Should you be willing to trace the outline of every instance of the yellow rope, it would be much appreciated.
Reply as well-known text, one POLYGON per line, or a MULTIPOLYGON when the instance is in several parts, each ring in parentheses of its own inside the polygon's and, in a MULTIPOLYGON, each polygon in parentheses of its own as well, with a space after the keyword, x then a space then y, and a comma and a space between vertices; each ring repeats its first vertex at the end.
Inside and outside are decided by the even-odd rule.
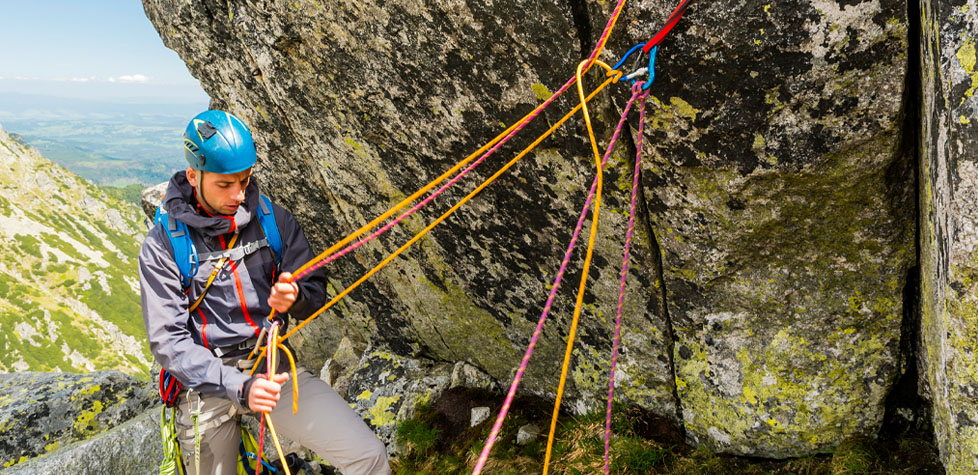
POLYGON ((254 375, 262 359, 267 353, 267 344, 264 348, 263 346, 262 349, 249 373, 249 375, 254 375))
MULTIPOLYGON (((287 465, 286 460, 279 441, 269 412, 265 412, 264 417, 269 429, 270 434, 278 455, 286 474, 291 475, 290 471, 287 465)), ((277 370, 278 358, 276 347, 272 346, 268 351, 268 377, 271 382, 277 370)), ((277 324, 272 326, 270 338, 271 341, 277 341, 278 335, 279 327, 277 324)))
MULTIPOLYGON (((285 352, 289 359, 293 376, 293 413, 297 413, 298 391, 294 358, 281 343, 314 319, 323 313, 406 250, 428 232, 446 219, 524 157, 579 110, 583 111, 597 167, 597 191, 586 257, 560 379, 548 443, 543 474, 547 474, 552 451, 552 446, 556 423, 582 303, 597 230, 602 186, 601 160, 586 103, 599 92, 621 77, 621 73, 613 70, 606 64, 596 59, 581 61, 576 70, 576 83, 581 103, 568 113, 515 157, 456 204, 360 278, 280 338, 275 327, 272 341, 285 352), (609 77, 590 94, 585 97, 582 82, 582 73, 590 69, 594 64, 598 64, 607 70, 609 77)), ((327 258, 347 244, 390 217, 433 188, 500 141, 516 128, 522 121, 538 112, 545 104, 541 104, 521 119, 437 178, 397 204, 386 212, 347 236, 293 272, 299 274, 322 260, 327 258)), ((288 468, 284 463, 284 457, 271 419, 266 413, 266 419, 277 451, 287 474, 291 475, 288 468)), ((268 353, 270 366, 274 368, 276 348, 268 350, 267 345, 262 350, 249 374, 254 373, 264 355, 268 353)), ((597 46, 594 58, 599 56, 622 9, 618 8, 609 25, 609 35, 604 36, 597 46)), ((277 311, 272 309, 267 319, 273 319, 277 311)))
MULTIPOLYGON (((607 70, 609 77, 585 98, 580 84, 578 89, 582 96, 582 103, 576 106, 562 118, 510 161, 451 208, 385 259, 299 324, 284 335, 273 339, 278 347, 285 349, 280 343, 288 338, 307 324, 330 308, 411 246, 428 232, 450 216, 462 206, 514 165, 581 109, 586 107, 586 103, 606 87, 620 78, 622 73, 612 70, 607 64, 596 60, 593 64, 598 64, 607 70)), ((297 413, 298 386, 295 377, 295 369, 293 357, 286 348, 286 353, 292 363, 293 381, 293 412, 297 413)), ((267 354, 272 355, 267 346, 262 348, 248 375, 255 373, 263 357, 267 354)), ((578 82, 580 79, 580 66, 578 72, 578 82)), ((258 347, 251 351, 253 355, 258 347)), ((301 272, 300 268, 295 273, 301 272)), ((271 317, 275 313, 273 309, 271 317)))
MULTIPOLYGON (((451 208, 390 255, 356 281, 341 292, 319 309, 287 333, 280 339, 285 340, 312 320, 327 310, 402 253, 432 229, 446 219, 464 204, 480 192, 497 178, 514 165, 541 142, 548 137, 565 122, 571 118, 583 105, 578 105, 515 157, 451 208)), ((607 79, 586 98, 585 102, 590 99, 621 76, 620 72, 614 72, 613 76, 607 79)), ((611 75, 612 69, 600 61, 595 62, 608 70, 611 75)))
POLYGON ((285 353, 289 360, 292 379, 293 393, 293 414, 297 414, 298 388, 297 373, 295 361, 293 356, 286 346, 278 342, 277 347, 285 353))
MULTIPOLYGON (((593 249, 598 227, 603 179, 603 173, 600 154, 592 126, 582 84, 582 69, 588 61, 584 60, 577 66, 577 87, 584 117, 596 165, 596 192, 586 255, 581 275, 573 317, 568 337, 550 428, 542 474, 547 475, 552 454, 552 449, 558 416, 567 375, 580 314, 583 303, 583 298, 586 287, 589 268, 592 258, 593 249)), ((611 72, 607 65, 598 62, 607 69, 611 72)))
POLYGON ((273 424, 270 415, 266 414, 266 422, 275 447, 278 454, 284 470, 287 475, 291 475, 290 469, 288 467, 287 461, 285 457, 278 438, 273 424))

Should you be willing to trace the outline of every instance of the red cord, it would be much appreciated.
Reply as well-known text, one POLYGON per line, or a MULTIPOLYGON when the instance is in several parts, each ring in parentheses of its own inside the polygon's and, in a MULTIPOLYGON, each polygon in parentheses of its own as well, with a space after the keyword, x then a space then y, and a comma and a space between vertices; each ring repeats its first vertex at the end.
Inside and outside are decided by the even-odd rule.
POLYGON ((661 43, 668 34, 675 26, 682 17, 687 7, 690 0, 682 0, 670 16, 664 27, 649 40, 642 49, 647 54, 654 47, 661 43))

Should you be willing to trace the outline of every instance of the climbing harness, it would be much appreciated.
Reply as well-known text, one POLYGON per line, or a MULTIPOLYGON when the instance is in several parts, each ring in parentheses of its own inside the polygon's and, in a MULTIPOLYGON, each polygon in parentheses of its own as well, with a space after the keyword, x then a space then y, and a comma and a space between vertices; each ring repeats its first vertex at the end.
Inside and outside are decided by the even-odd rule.
MULTIPOLYGON (((240 232, 234 233, 225 250, 206 253, 198 253, 196 246, 190 236, 187 225, 169 214, 163 205, 164 195, 157 208, 154 219, 155 223, 161 225, 171 245, 175 259, 181 274, 181 284, 184 291, 188 292, 193 278, 198 271, 200 262, 217 260, 198 297, 188 308, 188 315, 195 311, 201 303, 220 271, 228 261, 239 261, 245 257, 267 246, 275 256, 275 266, 279 265, 283 246, 281 236, 275 218, 271 201, 267 196, 259 195, 259 208, 256 213, 265 236, 263 239, 235 248, 240 232)), ((160 396, 164 407, 175 407, 183 387, 182 383, 165 369, 161 369, 159 379, 160 396)), ((195 450, 195 461, 199 458, 195 450)), ((188 399, 192 391, 187 391, 188 399)), ((198 393, 198 405, 200 401, 198 393)))
MULTIPOLYGON (((248 358, 255 361, 250 373, 254 374, 264 358, 267 362, 268 378, 272 378, 277 364, 277 352, 281 349, 289 358, 293 375, 293 412, 297 411, 298 390, 293 357, 282 342, 334 305, 436 227, 515 164, 580 110, 583 114, 594 159, 595 177, 583 209, 535 331, 502 407, 474 469, 473 474, 481 473, 539 338, 587 215, 591 210, 591 222, 588 241, 554 407, 543 468, 544 475, 548 473, 556 425, 583 303, 598 225, 603 184, 603 168, 614 148, 632 107, 637 103, 639 112, 639 134, 644 133, 645 102, 655 74, 654 68, 659 45, 678 22, 687 8, 690 0, 682 0, 666 21, 664 26, 648 41, 632 47, 613 68, 598 59, 622 11, 626 0, 619 0, 608 23, 591 55, 577 66, 576 74, 545 101, 528 114, 450 169, 370 222, 351 233, 293 272, 291 281, 295 281, 347 254, 378 237, 429 203, 485 161, 538 116, 561 95, 575 85, 580 103, 492 175, 387 257, 285 334, 279 336, 279 324, 274 308, 266 319, 273 322, 265 343, 254 348, 248 358), (628 82, 632 87, 632 94, 603 156, 599 152, 587 103, 612 82, 628 82), (606 70, 607 79, 588 94, 584 92, 583 77, 595 64, 606 70), (640 62, 642 53, 648 55, 646 65, 626 75, 618 69, 631 57, 640 62), (429 192, 428 196, 372 233, 366 234, 429 192)), ((605 436, 605 472, 610 471, 610 417, 613 397, 614 375, 620 339, 621 319, 629 252, 633 228, 641 150, 641 136, 637 142, 636 167, 633 178, 632 202, 624 252, 613 346, 605 436)), ((281 451, 272 421, 268 414, 263 414, 258 442, 260 455, 266 424, 281 459, 281 451)))

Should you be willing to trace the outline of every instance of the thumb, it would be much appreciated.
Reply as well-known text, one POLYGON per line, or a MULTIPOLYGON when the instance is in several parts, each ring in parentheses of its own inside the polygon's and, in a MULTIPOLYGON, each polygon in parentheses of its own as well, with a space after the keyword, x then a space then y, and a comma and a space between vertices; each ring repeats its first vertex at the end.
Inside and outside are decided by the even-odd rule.
POLYGON ((278 282, 282 283, 287 283, 291 282, 292 276, 293 275, 289 272, 282 272, 279 276, 278 282))
POLYGON ((285 372, 281 373, 278 373, 273 376, 273 381, 280 385, 289 380, 289 373, 285 372))

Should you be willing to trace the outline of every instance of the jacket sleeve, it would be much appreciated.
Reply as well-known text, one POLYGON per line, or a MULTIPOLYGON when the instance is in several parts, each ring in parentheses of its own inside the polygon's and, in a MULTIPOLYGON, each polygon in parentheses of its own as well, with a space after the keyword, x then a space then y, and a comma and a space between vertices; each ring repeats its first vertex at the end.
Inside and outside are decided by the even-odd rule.
POLYGON ((141 248, 139 256, 139 269, 142 310, 151 352, 158 363, 188 387, 206 394, 223 396, 229 399, 241 409, 241 391, 250 376, 231 366, 226 366, 206 348, 196 343, 191 334, 188 315, 189 301, 181 286, 180 272, 174 260, 168 240, 160 225, 150 231, 141 248))
MULTIPOLYGON (((276 216, 276 220, 283 242, 280 271, 294 271, 315 257, 313 252, 301 228, 292 215, 285 209, 275 204, 273 208, 276 216)), ((299 286, 299 294, 298 298, 289 311, 289 316, 301 321, 306 318, 324 305, 326 294, 326 275, 324 269, 318 269, 304 277, 297 282, 299 286)))

